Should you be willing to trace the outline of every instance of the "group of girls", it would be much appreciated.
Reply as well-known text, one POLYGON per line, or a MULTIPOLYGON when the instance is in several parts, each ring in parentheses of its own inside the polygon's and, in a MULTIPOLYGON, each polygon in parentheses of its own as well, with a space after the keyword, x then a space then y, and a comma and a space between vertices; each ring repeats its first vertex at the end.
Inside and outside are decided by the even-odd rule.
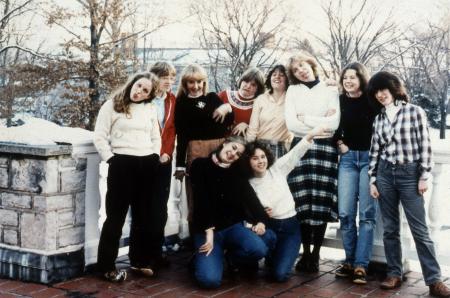
POLYGON ((320 252, 327 224, 340 219, 346 259, 336 272, 337 277, 351 277, 355 283, 364 284, 371 255, 378 198, 384 225, 384 237, 388 267, 388 278, 380 284, 386 290, 401 285, 401 260, 399 236, 399 201, 402 203, 415 240, 426 281, 435 296, 448 290, 440 279, 440 272, 425 222, 423 198, 431 168, 431 151, 426 117, 422 109, 409 103, 400 80, 394 75, 386 72, 378 72, 369 81, 365 67, 359 63, 351 63, 343 69, 339 82, 342 92, 320 80, 316 59, 306 55, 295 55, 289 59, 287 67, 279 64, 270 70, 265 82, 261 70, 252 67, 244 73, 238 83, 238 90, 228 90, 218 93, 209 92, 206 70, 197 64, 187 65, 181 76, 175 105, 168 87, 163 87, 164 73, 159 74, 160 84, 151 73, 136 76, 100 110, 95 133, 95 143, 103 159, 109 163, 106 219, 101 234, 98 257, 99 268, 111 282, 126 279, 126 271, 116 270, 114 265, 122 226, 129 204, 132 214, 129 255, 132 270, 151 277, 163 259, 160 249, 164 220, 159 213, 159 223, 151 224, 151 212, 159 212, 168 195, 159 185, 161 165, 170 161, 173 148, 174 133, 167 151, 159 150, 167 119, 172 117, 177 137, 175 177, 180 180, 186 179, 190 228, 195 250, 193 265, 194 277, 201 287, 216 288, 221 284, 224 260, 230 267, 251 272, 258 269, 258 261, 264 257, 271 276, 278 281, 287 281, 302 242, 303 254, 295 266, 298 271, 315 272, 319 270, 320 252), (156 97, 157 91, 164 104, 147 104, 156 97), (169 116, 164 111, 174 106, 176 114, 169 116), (360 220, 356 225, 357 212, 360 220))

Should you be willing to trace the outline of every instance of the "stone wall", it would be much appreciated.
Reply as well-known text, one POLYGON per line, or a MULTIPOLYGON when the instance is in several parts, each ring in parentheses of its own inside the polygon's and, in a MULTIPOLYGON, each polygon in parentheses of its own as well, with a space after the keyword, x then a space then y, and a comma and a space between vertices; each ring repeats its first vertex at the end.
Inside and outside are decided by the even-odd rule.
POLYGON ((71 158, 72 147, 65 145, 43 146, 31 146, 4 144, 0 144, 0 259, 1 265, 0 274, 7 277, 46 283, 62 280, 81 273, 84 265, 83 252, 84 241, 85 207, 86 158, 71 158))

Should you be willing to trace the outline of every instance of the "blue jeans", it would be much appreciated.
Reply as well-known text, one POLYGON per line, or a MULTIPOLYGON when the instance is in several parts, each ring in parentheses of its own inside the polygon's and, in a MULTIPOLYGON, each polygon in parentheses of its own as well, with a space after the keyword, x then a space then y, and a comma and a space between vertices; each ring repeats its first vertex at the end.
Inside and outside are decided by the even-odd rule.
POLYGON ((220 286, 222 278, 223 270, 224 250, 226 249, 227 253, 235 264, 241 265, 254 264, 259 260, 266 256, 275 243, 276 239, 275 233, 269 229, 266 229, 266 233, 261 237, 257 235, 249 229, 244 227, 243 223, 238 223, 224 229, 214 232, 214 246, 212 251, 207 257, 205 253, 199 253, 198 250, 206 241, 206 233, 198 233, 194 235, 194 246, 196 250, 194 276, 200 287, 207 288, 216 288, 220 286))
POLYGON ((371 256, 374 236, 374 232, 376 221, 376 202, 370 195, 369 188, 368 165, 368 151, 356 151, 350 150, 340 157, 338 179, 338 201, 340 225, 346 258, 345 262, 350 264, 355 267, 363 267, 367 269, 371 256), (358 210, 359 203, 359 219, 358 230, 356 223, 356 218, 358 210))
POLYGON ((277 240, 276 243, 275 248, 267 259, 271 274, 274 279, 279 282, 285 282, 289 277, 294 263, 299 253, 301 240, 300 224, 296 216, 285 219, 270 219, 268 225, 269 229, 275 232, 277 240))
POLYGON ((385 252, 388 268, 388 276, 402 276, 402 255, 400 237, 400 224, 399 203, 401 202, 406 218, 414 240, 426 286, 441 280, 441 271, 435 255, 434 244, 430 238, 426 222, 423 196, 418 193, 418 180, 420 175, 418 163, 412 163, 400 165, 395 165, 380 159, 377 174, 376 185, 380 194, 379 198, 384 230, 383 239, 385 252))

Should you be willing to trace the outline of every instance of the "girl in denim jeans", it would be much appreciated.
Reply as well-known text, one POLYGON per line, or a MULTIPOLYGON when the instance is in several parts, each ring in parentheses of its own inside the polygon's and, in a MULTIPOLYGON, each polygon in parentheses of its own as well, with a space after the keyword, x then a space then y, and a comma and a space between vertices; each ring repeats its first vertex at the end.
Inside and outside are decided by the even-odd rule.
POLYGON ((371 195, 379 200, 384 230, 383 239, 387 264, 387 278, 379 285, 383 289, 393 289, 401 286, 403 273, 400 234, 400 223, 399 204, 401 203, 413 237, 424 277, 425 284, 429 287, 431 296, 440 297, 450 297, 450 291, 441 279, 441 271, 436 256, 433 242, 430 238, 425 216, 424 200, 423 195, 427 190, 432 166, 432 153, 426 115, 423 109, 410 103, 404 87, 399 78, 391 73, 382 71, 375 74, 368 83, 368 93, 370 100, 380 103, 383 107, 382 112, 375 118, 371 145, 369 170, 371 195))
POLYGON ((340 224, 343 244, 346 256, 344 263, 335 272, 336 277, 352 277, 353 282, 357 284, 366 284, 366 274, 371 255, 376 221, 376 201, 371 198, 369 192, 369 179, 368 175, 369 157, 372 124, 375 117, 375 111, 371 108, 365 91, 368 80, 368 73, 364 65, 355 62, 349 64, 342 70, 339 82, 342 92, 340 96, 340 105, 341 115, 339 127, 335 135, 340 156, 338 175, 338 203, 340 224), (356 217, 359 213, 359 225, 356 224, 356 217))

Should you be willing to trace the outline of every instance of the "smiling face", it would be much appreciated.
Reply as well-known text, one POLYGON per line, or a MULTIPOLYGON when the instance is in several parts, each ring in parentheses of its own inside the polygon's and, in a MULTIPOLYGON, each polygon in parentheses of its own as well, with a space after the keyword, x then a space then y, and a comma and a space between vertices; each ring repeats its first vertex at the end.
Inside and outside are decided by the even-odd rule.
POLYGON ((245 98, 247 99, 251 99, 254 98, 258 88, 256 82, 253 80, 249 81, 242 81, 239 90, 239 94, 245 98))
POLYGON ((266 155, 264 151, 258 148, 254 150, 254 154, 250 157, 250 166, 252 170, 255 177, 263 177, 265 174, 267 170, 268 164, 268 160, 266 155))
POLYGON ((135 82, 132 87, 130 91, 130 100, 133 102, 140 102, 149 98, 151 90, 152 90, 152 81, 146 78, 141 78, 135 82))
POLYGON ((389 89, 382 89, 384 90, 379 90, 375 93, 375 97, 379 103, 385 107, 392 103, 394 100, 394 99, 389 89))
POLYGON ((360 80, 355 69, 347 69, 344 74, 343 77, 342 84, 345 91, 349 94, 354 94, 360 92, 361 92, 360 87, 360 80))
POLYGON ((312 67, 308 62, 304 61, 297 61, 292 64, 292 74, 299 80, 305 82, 311 82, 315 80, 315 76, 312 67))
POLYGON ((222 163, 229 164, 233 163, 241 157, 246 147, 242 144, 237 142, 227 142, 223 144, 223 148, 222 149, 219 153, 219 159, 222 163))
POLYGON ((274 90, 284 91, 286 90, 287 82, 287 78, 283 72, 277 69, 277 70, 274 71, 271 76, 271 82, 270 80, 271 85, 274 90))
POLYGON ((198 97, 202 95, 203 95, 204 85, 205 87, 205 81, 202 79, 188 79, 186 82, 186 87, 188 91, 188 95, 192 97, 198 97))

